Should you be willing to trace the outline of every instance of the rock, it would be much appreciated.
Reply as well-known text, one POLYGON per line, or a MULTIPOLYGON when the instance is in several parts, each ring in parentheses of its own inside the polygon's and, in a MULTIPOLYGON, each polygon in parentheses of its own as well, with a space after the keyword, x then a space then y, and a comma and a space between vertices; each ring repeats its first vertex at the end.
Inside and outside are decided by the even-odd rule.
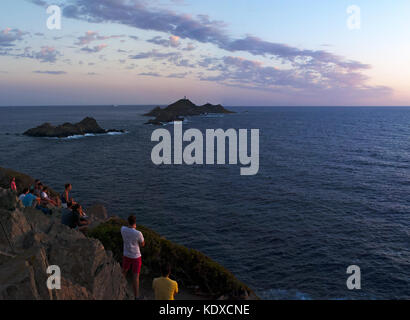
POLYGON ((185 119, 168 111, 162 111, 155 119, 147 121, 147 124, 160 125, 161 125, 164 123, 172 122, 177 121, 182 121, 185 119))
MULTIPOLYGON (((120 265, 114 260, 111 252, 107 252, 99 240, 88 238, 78 231, 69 228, 61 224, 59 217, 50 217, 45 215, 40 211, 30 208, 21 209, 18 205, 18 201, 13 199, 8 191, 0 190, 0 204, 13 204, 0 207, 0 299, 45 300, 55 299, 59 300, 78 299, 113 300, 126 298, 127 283, 122 275, 120 265), (49 290, 46 285, 48 276, 47 269, 49 265, 58 265, 61 271, 61 290, 49 290)), ((99 206, 94 206, 92 212, 96 218, 102 219, 106 214, 106 210, 99 206)))
POLYGON ((159 106, 155 108, 149 112, 143 115, 146 116, 153 117, 157 117, 161 112, 162 111, 161 106, 160 108, 159 106))
POLYGON ((213 105, 209 103, 202 106, 197 106, 188 99, 182 99, 174 103, 163 109, 157 107, 148 113, 143 115, 146 116, 155 117, 155 119, 151 120, 146 123, 147 124, 162 125, 160 124, 176 121, 184 121, 183 117, 190 116, 196 116, 206 114, 230 114, 235 113, 226 109, 221 105, 213 105))
POLYGON ((14 210, 15 208, 20 206, 19 202, 17 198, 17 194, 10 189, 6 189, 0 188, 0 208, 2 208, 8 210, 14 210))
POLYGON ((87 209, 86 214, 87 212, 87 216, 89 216, 92 222, 99 221, 104 221, 108 219, 110 217, 109 216, 105 207, 101 204, 96 204, 91 207, 87 209))
POLYGON ((24 135, 35 137, 52 137, 63 138, 76 135, 95 134, 103 134, 113 132, 125 132, 120 130, 106 130, 100 127, 96 120, 92 118, 88 117, 76 124, 66 123, 58 126, 54 126, 49 123, 45 123, 35 128, 30 129, 25 132, 24 135))

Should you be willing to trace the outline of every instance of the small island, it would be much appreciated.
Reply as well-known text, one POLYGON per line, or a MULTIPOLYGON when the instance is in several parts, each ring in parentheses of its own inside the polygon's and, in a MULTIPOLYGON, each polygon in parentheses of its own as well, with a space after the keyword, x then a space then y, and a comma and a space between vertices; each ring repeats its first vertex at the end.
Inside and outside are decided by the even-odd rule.
POLYGON ((184 98, 174 103, 163 109, 159 107, 155 108, 148 113, 143 115, 149 117, 156 117, 150 120, 145 124, 162 125, 166 123, 177 121, 183 121, 185 116, 196 116, 210 114, 231 114, 236 113, 226 109, 221 105, 213 105, 209 103, 202 106, 198 106, 193 103, 188 99, 184 98))
POLYGON ((33 137, 66 138, 71 136, 91 134, 123 133, 126 131, 122 130, 118 130, 112 129, 108 130, 102 129, 94 118, 87 117, 81 121, 75 124, 69 123, 65 123, 61 125, 54 126, 49 123, 45 123, 35 128, 27 130, 24 134, 25 135, 33 137))

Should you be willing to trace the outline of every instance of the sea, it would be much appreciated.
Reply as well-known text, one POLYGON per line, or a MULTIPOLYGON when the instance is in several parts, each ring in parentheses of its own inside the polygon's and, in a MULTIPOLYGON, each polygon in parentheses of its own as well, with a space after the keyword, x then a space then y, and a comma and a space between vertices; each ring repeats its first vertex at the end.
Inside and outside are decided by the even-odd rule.
MULTIPOLYGON (((125 217, 134 213, 139 223, 151 228, 170 240, 201 251, 224 266, 249 286, 263 299, 410 299, 410 108, 378 107, 227 107, 237 113, 230 115, 210 115, 187 118, 182 129, 196 128, 203 132, 207 129, 260 129, 260 168, 257 176, 240 176, 240 165, 179 165, 157 166, 152 163, 151 150, 158 142, 151 142, 151 134, 157 127, 143 124, 148 120, 141 115, 150 110, 152 106, 49 106, 45 107, 0 107, 0 166, 15 169, 39 179, 61 193, 66 182, 73 185, 72 196, 86 207, 96 203, 103 203, 111 214, 125 217), (45 122, 56 124, 81 121, 86 116, 94 117, 102 127, 126 130, 124 134, 75 137, 60 139, 27 137, 21 133, 45 122), (347 268, 354 265, 360 268, 360 289, 349 290, 347 268)), ((172 124, 162 127, 172 131, 172 124)))

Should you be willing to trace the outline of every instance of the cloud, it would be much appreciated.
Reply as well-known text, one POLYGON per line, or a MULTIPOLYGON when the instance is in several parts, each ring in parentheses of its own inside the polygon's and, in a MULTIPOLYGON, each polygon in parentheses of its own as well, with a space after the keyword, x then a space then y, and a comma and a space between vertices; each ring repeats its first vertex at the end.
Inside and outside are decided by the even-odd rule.
POLYGON ((135 59, 137 60, 142 59, 146 59, 151 58, 155 60, 158 60, 172 58, 181 57, 181 54, 177 52, 164 52, 164 53, 154 49, 154 50, 147 52, 137 53, 139 54, 129 56, 130 59, 135 59))
POLYGON ((183 73, 173 73, 167 76, 167 78, 174 78, 181 79, 186 77, 189 73, 187 72, 183 73))
POLYGON ((253 89, 275 91, 282 91, 286 90, 289 93, 295 93, 310 94, 314 93, 319 95, 325 93, 339 94, 348 91, 352 95, 358 96, 364 94, 391 95, 391 89, 384 87, 370 87, 365 84, 367 78, 359 72, 348 71, 337 65, 327 69, 318 71, 315 67, 309 68, 305 65, 291 67, 282 69, 270 66, 265 66, 262 62, 231 56, 226 56, 220 59, 205 57, 198 64, 206 68, 208 74, 200 73, 200 80, 217 82, 224 85, 249 89, 253 89))
MULTIPOLYGON (((207 69, 207 73, 201 75, 201 80, 210 80, 229 85, 268 90, 286 89, 291 91, 310 90, 314 92, 335 90, 339 92, 350 89, 360 94, 372 92, 391 93, 389 88, 366 85, 367 78, 365 72, 372 66, 357 61, 348 59, 325 50, 311 50, 265 40, 252 35, 239 38, 235 38, 230 35, 225 22, 212 20, 208 15, 191 15, 178 13, 172 10, 151 7, 148 1, 138 0, 68 0, 62 10, 65 17, 96 23, 116 23, 142 30, 161 32, 167 34, 169 38, 159 37, 151 38, 148 42, 167 47, 179 47, 181 41, 186 39, 195 42, 213 45, 226 52, 226 57, 222 58, 209 57, 198 62, 197 66, 207 69), (263 57, 272 60, 272 65, 282 64, 287 67, 279 69, 272 66, 263 65, 254 60, 247 60, 232 56, 241 53, 251 54, 256 57, 263 57)), ((180 52, 194 50, 193 43, 178 53, 168 52, 161 52, 154 50, 130 56, 131 59, 143 59, 166 60, 178 66, 193 67, 192 63, 182 57, 180 52)))
POLYGON ((40 51, 29 51, 32 49, 29 47, 24 48, 24 53, 15 55, 18 58, 25 58, 36 59, 43 63, 53 63, 57 61, 57 57, 62 56, 62 54, 57 50, 53 47, 46 46, 42 46, 40 51))
POLYGON ((10 47, 15 46, 15 42, 22 40, 25 33, 17 29, 5 28, 4 30, 0 31, 0 47, 10 47))
POLYGON ((109 46, 106 44, 102 44, 98 45, 93 47, 94 48, 85 47, 80 50, 88 53, 96 53, 101 51, 107 47, 109 46))
POLYGON ((192 43, 188 43, 186 47, 181 50, 186 51, 192 51, 196 49, 196 46, 192 43))
POLYGON ((59 75, 67 74, 67 72, 63 71, 46 71, 36 70, 38 71, 33 71, 33 73, 40 74, 59 75))
POLYGON ((167 60, 169 64, 176 65, 174 66, 183 67, 194 68, 197 66, 196 65, 192 63, 187 59, 186 60, 180 52, 161 52, 157 50, 153 49, 152 51, 144 52, 129 56, 130 59, 140 60, 145 59, 152 59, 155 61, 163 60, 167 60))
POLYGON ((177 36, 170 36, 169 39, 165 39, 160 36, 157 36, 153 38, 146 41, 152 43, 166 47, 171 47, 176 48, 180 46, 180 38, 177 36))
POLYGON ((142 76, 157 77, 161 77, 161 75, 157 73, 152 72, 148 72, 146 73, 141 73, 138 75, 142 76))
MULTIPOLYGON (((150 30, 168 33, 179 39, 189 39, 204 43, 210 43, 215 45, 222 49, 233 52, 242 51, 257 55, 269 55, 290 61, 294 61, 298 58, 310 60, 313 59, 325 63, 333 63, 343 65, 348 68, 362 66, 361 64, 353 61, 346 61, 342 58, 332 54, 323 50, 303 50, 283 44, 265 41, 256 37, 250 36, 240 39, 233 39, 226 33, 226 25, 224 22, 211 20, 208 15, 199 15, 195 17, 185 14, 179 14, 170 10, 158 9, 152 9, 147 6, 146 2, 134 0, 72 0, 64 8, 63 12, 66 17, 84 20, 91 22, 111 22, 118 23, 145 30, 150 30)), ((153 41, 164 44, 163 39, 153 39, 153 41)))
POLYGON ((120 35, 104 36, 100 35, 98 32, 92 31, 86 31, 84 35, 77 38, 78 42, 74 43, 77 45, 81 45, 80 46, 86 45, 94 41, 101 41, 110 39, 114 39, 124 37, 124 35, 120 35))

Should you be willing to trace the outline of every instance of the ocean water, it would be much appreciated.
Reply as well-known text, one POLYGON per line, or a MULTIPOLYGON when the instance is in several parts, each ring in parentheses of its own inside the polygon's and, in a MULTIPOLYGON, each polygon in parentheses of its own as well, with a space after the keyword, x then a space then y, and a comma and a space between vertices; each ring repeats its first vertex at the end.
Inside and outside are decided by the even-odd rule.
POLYGON ((149 139, 155 127, 143 125, 147 118, 140 116, 152 107, 123 106, 115 108, 103 106, 71 107, 0 107, 0 166, 12 168, 38 178, 61 193, 64 183, 73 183, 73 197, 87 206, 97 202, 105 204, 111 213, 125 217, 136 213, 138 222, 152 228, 169 239, 202 251, 229 269, 265 299, 410 299, 410 108, 269 108, 251 107, 231 108, 239 113, 233 115, 189 118, 183 129, 196 128, 202 130, 214 128, 260 129, 260 170, 258 176, 248 177, 239 176, 239 166, 154 166, 151 161, 151 151, 154 145, 149 139), (44 122, 58 123, 79 121, 86 116, 92 116, 105 128, 125 129, 128 133, 121 135, 106 135, 53 139, 24 137, 21 133, 44 122), (362 273, 362 291, 348 291, 346 268, 351 265, 359 265, 362 273))

